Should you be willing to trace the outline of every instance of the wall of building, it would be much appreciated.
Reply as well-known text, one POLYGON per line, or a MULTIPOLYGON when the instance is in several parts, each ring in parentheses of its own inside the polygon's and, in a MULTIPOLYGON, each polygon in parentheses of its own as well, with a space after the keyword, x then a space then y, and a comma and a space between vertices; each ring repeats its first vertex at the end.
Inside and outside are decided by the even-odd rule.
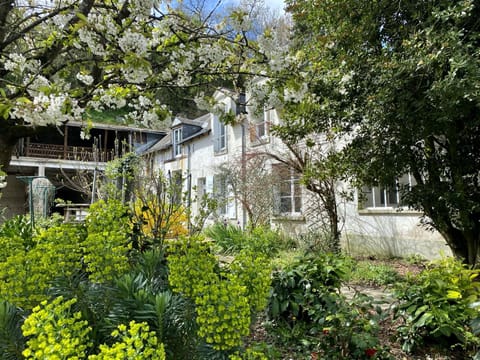
POLYGON ((446 255, 451 255, 451 251, 443 238, 438 232, 426 230, 420 223, 421 213, 405 209, 401 210, 388 209, 380 210, 359 210, 356 201, 346 203, 341 209, 345 215, 343 229, 342 246, 349 253, 353 255, 375 255, 389 257, 405 257, 419 255, 427 259, 434 259, 446 255))

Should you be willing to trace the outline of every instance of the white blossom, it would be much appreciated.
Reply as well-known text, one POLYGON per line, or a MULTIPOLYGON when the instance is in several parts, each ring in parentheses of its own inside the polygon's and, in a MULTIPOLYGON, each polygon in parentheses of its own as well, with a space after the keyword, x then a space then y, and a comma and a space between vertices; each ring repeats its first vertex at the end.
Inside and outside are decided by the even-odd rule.
POLYGON ((18 69, 18 72, 23 73, 27 65, 26 59, 22 54, 16 53, 10 53, 8 59, 4 60, 4 66, 5 70, 10 71, 17 71, 18 69))
POLYGON ((94 79, 91 75, 80 72, 78 74, 77 72, 76 78, 80 81, 86 85, 90 85, 93 83, 94 79))
POLYGON ((123 75, 128 82, 135 84, 140 84, 146 81, 147 78, 149 77, 150 73, 147 69, 141 67, 125 66, 121 69, 123 75))
POLYGON ((137 32, 132 32, 129 28, 123 35, 123 36, 118 39, 118 43, 121 49, 125 52, 134 52, 139 56, 143 56, 147 53, 148 45, 147 38, 146 40, 145 36, 137 32))
MULTIPOLYGON (((104 46, 100 40, 99 35, 89 30, 82 26, 78 31, 79 38, 81 42, 85 43, 93 54, 100 56, 104 56, 107 54, 104 46)), ((76 43, 78 49, 83 47, 80 43, 76 43)))
POLYGON ((25 86, 26 84, 28 93, 32 96, 35 96, 43 92, 43 88, 50 87, 51 85, 50 81, 46 78, 43 76, 39 75, 37 76, 36 76, 32 79, 28 77, 24 77, 24 84, 25 86))

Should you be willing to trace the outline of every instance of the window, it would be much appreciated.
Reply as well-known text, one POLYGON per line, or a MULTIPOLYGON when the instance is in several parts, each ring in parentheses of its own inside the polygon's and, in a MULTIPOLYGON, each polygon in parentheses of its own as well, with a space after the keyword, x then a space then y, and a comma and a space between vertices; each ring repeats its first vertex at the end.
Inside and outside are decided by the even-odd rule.
POLYGON ((264 116, 262 120, 259 119, 250 125, 250 142, 258 144, 268 142, 269 134, 269 129, 271 122, 273 118, 273 109, 264 111, 264 116))
POLYGON ((390 186, 378 186, 370 187, 366 186, 362 188, 362 193, 359 199, 359 208, 363 209, 372 208, 396 208, 402 206, 401 197, 401 187, 407 186, 410 187, 414 185, 415 181, 410 174, 406 174, 393 182, 390 186))
POLYGON ((216 175, 213 179, 213 186, 214 196, 217 201, 217 215, 226 215, 227 213, 228 198, 227 187, 227 182, 225 176, 216 175))
POLYGON ((181 205, 182 201, 182 188, 183 182, 182 175, 181 171, 174 171, 170 173, 171 178, 170 179, 170 180, 172 203, 177 205, 181 205))
POLYGON ((200 199, 204 197, 207 193, 207 191, 206 178, 204 177, 197 179, 197 195, 198 199, 200 199))
POLYGON ((202 210, 202 206, 205 195, 206 197, 207 191, 207 182, 205 177, 203 177, 197 179, 197 207, 198 211, 202 210))
POLYGON ((173 153, 174 157, 176 157, 182 155, 182 147, 181 143, 182 139, 182 128, 178 128, 173 130, 173 138, 172 142, 173 148, 173 153))
POLYGON ((214 152, 216 153, 226 151, 227 143, 226 129, 226 125, 220 121, 218 117, 216 115, 213 120, 214 124, 213 128, 214 134, 213 132, 214 140, 214 152))
POLYGON ((280 180, 276 193, 276 213, 286 215, 297 215, 301 213, 302 209, 302 199, 300 181, 298 174, 294 172, 294 170, 282 165, 278 165, 274 167, 274 171, 280 180))

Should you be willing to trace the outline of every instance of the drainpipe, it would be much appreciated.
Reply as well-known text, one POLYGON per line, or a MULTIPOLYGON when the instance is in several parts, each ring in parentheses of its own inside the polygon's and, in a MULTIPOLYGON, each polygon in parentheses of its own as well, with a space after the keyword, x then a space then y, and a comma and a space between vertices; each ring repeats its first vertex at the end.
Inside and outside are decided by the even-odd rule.
POLYGON ((242 195, 243 199, 242 206, 242 229, 245 230, 246 228, 246 216, 247 218, 245 205, 246 201, 246 194, 245 190, 246 178, 246 136, 245 121, 246 120, 242 119, 241 127, 242 135, 241 159, 241 168, 242 190, 243 188, 242 195))
POLYGON ((187 210, 188 218, 188 226, 189 234, 191 231, 191 199, 192 193, 191 195, 192 185, 191 164, 191 144, 189 143, 187 147, 187 206, 188 212, 187 210))

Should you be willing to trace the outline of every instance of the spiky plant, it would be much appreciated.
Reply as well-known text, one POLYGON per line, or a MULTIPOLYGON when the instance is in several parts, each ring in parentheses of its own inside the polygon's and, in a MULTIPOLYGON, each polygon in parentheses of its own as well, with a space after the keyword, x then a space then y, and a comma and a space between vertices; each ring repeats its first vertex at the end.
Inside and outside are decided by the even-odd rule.
POLYGON ((21 327, 22 324, 26 315, 23 310, 6 301, 0 301, 0 352, 2 360, 18 360, 23 359, 22 352, 25 346, 25 339, 22 334, 21 327))

